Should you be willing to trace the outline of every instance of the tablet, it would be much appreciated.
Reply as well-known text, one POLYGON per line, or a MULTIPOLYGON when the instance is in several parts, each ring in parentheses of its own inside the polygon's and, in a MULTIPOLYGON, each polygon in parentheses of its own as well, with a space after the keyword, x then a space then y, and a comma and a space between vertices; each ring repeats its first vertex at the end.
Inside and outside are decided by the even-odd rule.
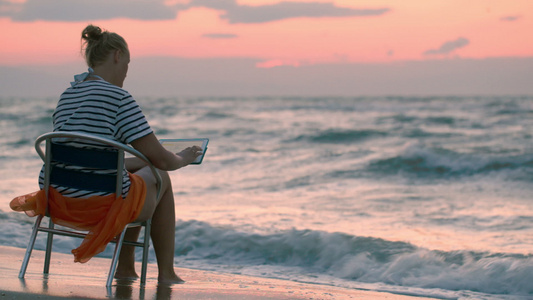
POLYGON ((209 140, 208 138, 193 138, 189 139, 161 139, 160 142, 166 149, 174 153, 178 153, 188 147, 197 146, 201 147, 203 154, 197 157, 191 164, 201 164, 206 153, 209 140))

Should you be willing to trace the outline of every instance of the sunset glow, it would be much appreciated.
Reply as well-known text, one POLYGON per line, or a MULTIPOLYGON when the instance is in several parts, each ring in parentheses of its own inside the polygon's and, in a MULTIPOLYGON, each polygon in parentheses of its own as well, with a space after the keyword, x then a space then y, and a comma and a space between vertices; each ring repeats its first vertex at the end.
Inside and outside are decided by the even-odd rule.
MULTIPOLYGON (((0 3, 0 25, 3 29, 0 36, 3 45, 0 50, 0 65, 48 64, 68 62, 79 60, 79 38, 81 31, 89 22, 123 35, 129 43, 133 57, 166 56, 193 58, 240 57, 260 59, 265 62, 256 66, 265 68, 283 65, 297 66, 321 63, 382 62, 452 58, 524 57, 533 56, 533 40, 530 35, 533 24, 533 4, 530 0, 510 1, 428 1, 408 0, 399 2, 393 1, 312 1, 297 1, 285 2, 272 0, 250 1, 238 0, 234 6, 262 9, 276 17, 274 8, 279 7, 281 18, 267 21, 230 18, 248 17, 237 12, 230 16, 229 8, 216 9, 195 4, 185 9, 177 8, 195 1, 163 1, 158 5, 171 11, 175 10, 175 18, 165 19, 146 15, 145 19, 126 17, 120 15, 84 20, 64 20, 57 16, 26 15, 27 20, 18 20, 25 8, 37 0, 0 3), (291 11, 282 7, 283 3, 322 4, 326 8, 331 8, 332 16, 290 16, 291 11), (334 16, 337 10, 344 14, 346 9, 370 11, 369 15, 334 16), (462 38, 465 42, 454 47, 454 42, 462 38)), ((97 1, 94 5, 105 9, 105 5, 97 1)), ((70 9, 67 5, 64 9, 67 15, 70 9)), ((309 15, 314 8, 309 5, 309 15)))

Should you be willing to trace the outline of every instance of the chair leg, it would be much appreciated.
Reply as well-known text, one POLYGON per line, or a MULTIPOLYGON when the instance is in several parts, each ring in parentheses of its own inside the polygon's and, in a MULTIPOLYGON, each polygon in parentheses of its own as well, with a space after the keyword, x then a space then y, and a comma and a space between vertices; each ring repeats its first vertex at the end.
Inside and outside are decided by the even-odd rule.
MULTIPOLYGON (((53 233, 48 232, 47 241, 45 256, 44 267, 43 271, 44 275, 49 273, 50 262, 52 249, 53 239, 53 233)), ((51 218, 49 218, 49 228, 52 229, 54 228, 54 223, 53 223, 51 218)))
POLYGON ((114 253, 113 255, 111 264, 106 284, 106 287, 111 287, 112 285, 113 278, 115 274, 118 261, 118 259, 124 239, 127 228, 126 226, 120 235, 115 247, 114 253))
POLYGON ((141 286, 144 286, 146 281, 148 257, 150 240, 151 226, 151 219, 150 219, 145 222, 145 231, 143 244, 143 253, 142 262, 141 277, 140 282, 141 286))
POLYGON ((21 279, 24 278, 31 255, 36 239, 38 231, 38 227, 40 226, 43 216, 39 215, 36 220, 33 227, 31 237, 30 235, 30 240, 28 245, 26 251, 18 277, 21 279))

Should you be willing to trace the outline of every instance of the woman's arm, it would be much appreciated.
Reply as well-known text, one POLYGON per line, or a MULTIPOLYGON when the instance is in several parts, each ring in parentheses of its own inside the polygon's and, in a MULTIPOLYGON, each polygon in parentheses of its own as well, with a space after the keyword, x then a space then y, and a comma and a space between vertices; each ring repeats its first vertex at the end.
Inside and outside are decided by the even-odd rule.
POLYGON ((126 168, 130 173, 134 173, 146 166, 146 164, 144 161, 137 157, 126 157, 124 163, 126 168))
MULTIPOLYGON (((132 146, 148 158, 156 168, 169 171, 178 169, 187 165, 194 161, 198 156, 202 154, 200 147, 196 146, 190 147, 185 149, 180 152, 175 154, 167 150, 162 146, 153 133, 150 134, 136 140, 131 143, 132 146)), ((132 170, 143 168, 145 164, 140 160, 128 159, 126 162, 126 167, 131 173, 130 166, 132 170)))

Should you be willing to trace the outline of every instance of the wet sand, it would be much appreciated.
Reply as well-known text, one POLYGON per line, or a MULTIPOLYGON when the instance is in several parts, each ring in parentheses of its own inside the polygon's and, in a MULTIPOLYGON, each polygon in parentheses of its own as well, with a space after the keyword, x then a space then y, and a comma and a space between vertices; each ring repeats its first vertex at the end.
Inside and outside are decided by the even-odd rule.
POLYGON ((104 287, 111 259, 95 258, 85 264, 74 263, 72 255, 53 253, 49 276, 42 274, 43 261, 44 255, 43 251, 34 250, 24 279, 19 279, 18 275, 25 249, 0 246, 0 300, 15 299, 56 299, 60 298, 79 299, 236 299, 406 299, 431 299, 380 292, 341 288, 324 285, 311 284, 282 280, 263 278, 181 268, 177 268, 178 273, 187 283, 178 285, 166 286, 157 285, 157 267, 154 263, 148 266, 147 282, 145 288, 140 288, 139 281, 121 282, 114 281, 113 286, 109 288, 104 287))

